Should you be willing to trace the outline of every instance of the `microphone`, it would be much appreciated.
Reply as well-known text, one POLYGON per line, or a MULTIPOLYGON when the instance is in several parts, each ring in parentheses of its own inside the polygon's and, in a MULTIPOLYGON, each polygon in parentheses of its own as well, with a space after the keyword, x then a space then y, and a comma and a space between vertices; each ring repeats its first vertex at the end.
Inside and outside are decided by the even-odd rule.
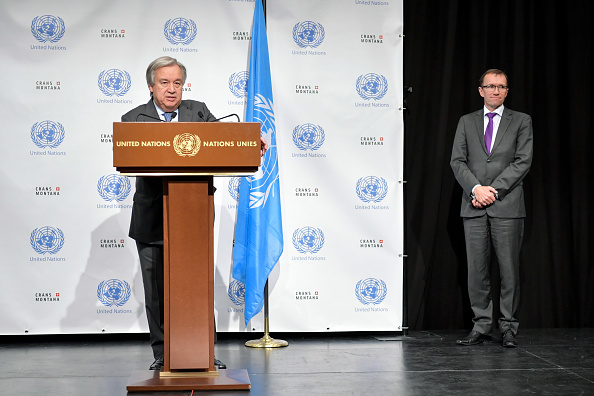
MULTIPOLYGON (((216 122, 229 117, 235 116, 237 118, 238 122, 242 122, 241 121, 239 117, 237 114, 230 114, 228 115, 214 120, 211 122, 216 122)), ((200 113, 199 114, 200 116, 200 113)))
POLYGON ((207 121, 204 117, 204 115, 202 111, 198 111, 198 115, 203 121, 208 122, 216 122, 223 119, 233 116, 237 117, 238 122, 241 122, 239 116, 236 114, 232 114, 216 119, 212 121, 207 121))
MULTIPOLYGON (((168 122, 161 119, 147 114, 141 113, 142 114, 138 114, 135 120, 136 121, 138 121, 138 119, 141 115, 142 116, 161 122, 168 122)), ((176 118, 177 114, 176 112, 172 112, 171 119, 172 120, 176 118)))

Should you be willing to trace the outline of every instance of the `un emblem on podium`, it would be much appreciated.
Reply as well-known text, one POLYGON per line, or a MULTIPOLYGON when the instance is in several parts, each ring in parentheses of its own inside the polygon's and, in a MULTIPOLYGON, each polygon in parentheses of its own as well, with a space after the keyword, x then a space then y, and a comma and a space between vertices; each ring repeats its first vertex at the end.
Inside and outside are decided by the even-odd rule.
POLYGON ((201 141, 199 136, 192 134, 188 133, 184 133, 175 136, 173 143, 174 150, 179 156, 186 157, 191 157, 196 155, 199 151, 201 147, 201 141))

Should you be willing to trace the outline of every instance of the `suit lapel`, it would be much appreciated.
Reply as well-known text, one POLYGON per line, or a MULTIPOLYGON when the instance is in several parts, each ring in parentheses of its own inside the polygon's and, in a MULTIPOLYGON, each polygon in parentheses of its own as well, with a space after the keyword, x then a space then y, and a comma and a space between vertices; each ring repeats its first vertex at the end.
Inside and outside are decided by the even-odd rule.
MULTIPOLYGON (((160 118, 153 101, 152 97, 147 104, 146 103, 145 108, 143 112, 148 115, 155 118, 160 118)), ((152 122, 156 120, 149 119, 148 118, 146 122, 152 122)))
POLYGON ((179 117, 179 122, 192 122, 193 115, 190 109, 185 106, 183 102, 182 102, 178 109, 179 117))
POLYGON ((476 132, 479 138, 483 151, 484 151, 486 155, 487 153, 484 136, 485 132, 484 121, 484 113, 483 108, 476 113, 475 121, 476 127, 476 132))
MULTIPOLYGON (((178 122, 193 122, 193 115, 191 110, 185 106, 183 101, 178 109, 178 122)), ((152 98, 145 106, 145 113, 151 116, 157 118, 161 118, 157 111, 154 104, 152 98)))
POLYGON ((497 132, 496 138, 492 148, 491 153, 493 153, 503 138, 510 124, 513 117, 512 111, 505 107, 502 116, 497 132))

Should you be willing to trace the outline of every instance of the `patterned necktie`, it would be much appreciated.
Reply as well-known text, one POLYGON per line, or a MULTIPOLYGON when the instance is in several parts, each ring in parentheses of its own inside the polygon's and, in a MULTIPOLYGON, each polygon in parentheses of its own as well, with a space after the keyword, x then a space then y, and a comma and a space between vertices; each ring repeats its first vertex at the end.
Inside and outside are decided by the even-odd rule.
POLYGON ((170 122, 172 118, 172 112, 165 112, 161 114, 164 116, 166 122, 170 122))
POLYGON ((493 121, 494 115, 495 117, 497 113, 489 113, 485 114, 489 117, 488 123, 485 132, 485 138, 484 136, 487 152, 490 156, 492 138, 493 136, 493 121))

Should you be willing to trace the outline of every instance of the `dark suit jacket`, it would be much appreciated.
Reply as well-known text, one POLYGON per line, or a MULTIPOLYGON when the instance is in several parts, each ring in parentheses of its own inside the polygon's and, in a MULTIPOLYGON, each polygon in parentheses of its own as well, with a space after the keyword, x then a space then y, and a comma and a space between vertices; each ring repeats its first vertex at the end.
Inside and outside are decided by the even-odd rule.
MULTIPOLYGON (((132 216, 130 225, 129 236, 137 241, 145 243, 158 243, 163 241, 163 179, 159 177, 136 177, 136 191, 133 198, 132 216)), ((209 122, 216 119, 210 112, 204 103, 191 100, 183 100, 178 109, 179 122, 209 122), (202 118, 198 113, 202 113, 202 118)), ((158 122, 159 116, 151 99, 147 104, 141 105, 120 117, 122 122, 158 122)))
POLYGON ((490 217, 509 218, 522 218, 526 216, 526 211, 524 202, 523 181, 529 170, 532 162, 533 148, 533 135, 532 124, 530 116, 504 107, 501 120, 490 156, 488 155, 484 141, 484 109, 460 117, 454 141, 450 163, 456 179, 463 189, 460 215, 463 217, 478 217, 487 213, 490 217), (472 188, 478 184, 485 186, 491 186, 497 190, 499 198, 493 204, 481 209, 475 208, 472 204, 472 188))

